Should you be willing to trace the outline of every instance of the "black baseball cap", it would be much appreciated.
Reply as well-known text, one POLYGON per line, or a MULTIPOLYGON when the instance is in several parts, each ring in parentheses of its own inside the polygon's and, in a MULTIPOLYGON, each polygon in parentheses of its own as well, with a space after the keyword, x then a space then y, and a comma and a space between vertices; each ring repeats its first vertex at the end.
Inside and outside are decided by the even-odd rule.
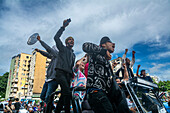
POLYGON ((109 38, 110 37, 104 36, 100 41, 100 45, 105 44, 107 42, 113 43, 112 42, 109 38))

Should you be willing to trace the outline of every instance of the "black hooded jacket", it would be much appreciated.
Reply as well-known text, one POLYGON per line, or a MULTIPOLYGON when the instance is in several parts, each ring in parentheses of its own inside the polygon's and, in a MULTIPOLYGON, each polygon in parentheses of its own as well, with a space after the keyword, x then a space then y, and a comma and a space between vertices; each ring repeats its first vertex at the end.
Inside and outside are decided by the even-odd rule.
POLYGON ((65 29, 64 27, 61 27, 56 34, 54 38, 54 39, 56 43, 56 47, 57 47, 59 51, 58 53, 58 57, 57 62, 56 69, 59 69, 71 74, 72 73, 72 69, 74 65, 75 59, 75 54, 74 54, 72 49, 67 47, 68 46, 64 46, 60 38, 60 37, 65 29))
POLYGON ((112 82, 112 75, 113 75, 109 61, 105 58, 107 50, 94 44, 90 43, 89 44, 88 42, 83 44, 83 51, 89 54, 90 57, 89 62, 88 72, 87 85, 88 88, 96 88, 102 90, 107 93, 108 93, 109 89, 110 90, 112 82))

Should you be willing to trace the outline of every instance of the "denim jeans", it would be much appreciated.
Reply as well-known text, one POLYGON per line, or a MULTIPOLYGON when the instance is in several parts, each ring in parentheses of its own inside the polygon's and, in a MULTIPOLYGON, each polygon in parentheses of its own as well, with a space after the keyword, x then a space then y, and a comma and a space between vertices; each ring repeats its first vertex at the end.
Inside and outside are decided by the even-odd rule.
POLYGON ((40 98, 47 103, 48 101, 49 96, 53 93, 51 92, 53 92, 57 89, 58 85, 59 84, 55 81, 57 80, 51 80, 53 81, 46 82, 44 83, 43 88, 41 93, 40 98))

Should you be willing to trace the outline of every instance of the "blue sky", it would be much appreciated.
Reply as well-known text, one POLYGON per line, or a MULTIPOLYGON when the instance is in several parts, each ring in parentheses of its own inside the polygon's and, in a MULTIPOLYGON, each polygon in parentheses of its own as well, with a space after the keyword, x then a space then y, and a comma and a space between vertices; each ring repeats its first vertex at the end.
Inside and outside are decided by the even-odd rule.
POLYGON ((129 50, 127 57, 131 58, 131 51, 134 50, 136 51, 136 62, 134 66, 134 72, 136 72, 136 68, 139 63, 142 69, 146 69, 150 75, 158 76, 162 80, 170 80, 170 28, 169 30, 170 22, 170 0, 126 0, 127 1, 121 0, 92 0, 45 0, 0 0, 0 48, 1 52, 0 65, 0 75, 1 75, 9 70, 11 58, 16 55, 22 52, 31 54, 33 48, 43 49, 39 43, 31 46, 27 45, 26 43, 30 35, 36 32, 40 34, 42 40, 43 40, 52 47, 55 44, 53 38, 55 34, 62 24, 62 21, 67 18, 71 18, 72 21, 65 31, 61 38, 64 42, 65 37, 72 36, 75 38, 75 44, 74 48, 77 58, 77 59, 81 58, 84 54, 81 47, 84 42, 92 42, 98 44, 102 36, 109 36, 111 40, 116 43, 115 52, 112 54, 114 59, 115 58, 123 55, 125 49, 128 48, 129 50))

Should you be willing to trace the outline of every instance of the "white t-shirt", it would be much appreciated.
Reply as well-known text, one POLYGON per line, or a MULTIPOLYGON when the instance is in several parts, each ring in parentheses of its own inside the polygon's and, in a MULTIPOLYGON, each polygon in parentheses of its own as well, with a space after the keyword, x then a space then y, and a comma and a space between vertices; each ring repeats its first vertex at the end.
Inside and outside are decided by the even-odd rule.
POLYGON ((33 110, 33 108, 32 104, 28 104, 28 106, 29 110, 33 110))

